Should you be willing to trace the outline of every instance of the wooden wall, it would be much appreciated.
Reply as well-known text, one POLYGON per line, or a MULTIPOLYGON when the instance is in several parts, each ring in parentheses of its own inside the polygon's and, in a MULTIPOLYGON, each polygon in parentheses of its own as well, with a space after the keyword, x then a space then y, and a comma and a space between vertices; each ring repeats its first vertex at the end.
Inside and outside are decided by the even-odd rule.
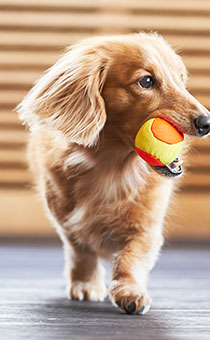
MULTIPOLYGON (((0 0, 0 213, 0 235, 51 235, 53 231, 45 217, 39 200, 30 188, 31 176, 26 167, 25 160, 25 145, 28 134, 18 121, 17 115, 13 110, 43 71, 55 62, 65 46, 71 44, 81 38, 100 34, 137 32, 141 30, 148 31, 158 31, 175 47, 177 47, 184 59, 190 74, 189 83, 189 88, 192 94, 210 110, 210 0, 113 0, 22 0, 0 0)), ((184 179, 182 189, 176 198, 176 217, 169 220, 171 235, 175 237, 200 238, 210 237, 210 138, 206 140, 194 140, 194 151, 191 157, 191 162, 184 179)))

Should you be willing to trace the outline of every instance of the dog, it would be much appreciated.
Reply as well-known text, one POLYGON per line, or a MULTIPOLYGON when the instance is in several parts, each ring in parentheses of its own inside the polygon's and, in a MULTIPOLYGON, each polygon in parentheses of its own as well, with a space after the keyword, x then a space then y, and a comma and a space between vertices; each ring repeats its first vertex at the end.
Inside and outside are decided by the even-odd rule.
POLYGON ((35 182, 43 200, 48 217, 55 226, 64 246, 65 268, 68 295, 71 299, 103 301, 108 293, 104 280, 105 271, 98 259, 103 258, 112 262, 112 278, 109 290, 111 301, 125 311, 132 314, 137 313, 144 314, 150 309, 151 301, 147 287, 148 274, 154 265, 163 242, 163 223, 170 197, 174 187, 176 174, 171 169, 178 166, 181 170, 180 160, 175 160, 172 167, 152 167, 139 157, 135 150, 134 140, 140 126, 149 118, 161 117, 176 127, 181 134, 201 137, 208 135, 210 128, 210 113, 186 90, 187 74, 186 69, 182 60, 162 37, 155 33, 140 33, 126 35, 97 37, 86 39, 70 47, 61 57, 36 83, 17 108, 20 118, 31 131, 28 146, 29 163, 35 178, 35 182))

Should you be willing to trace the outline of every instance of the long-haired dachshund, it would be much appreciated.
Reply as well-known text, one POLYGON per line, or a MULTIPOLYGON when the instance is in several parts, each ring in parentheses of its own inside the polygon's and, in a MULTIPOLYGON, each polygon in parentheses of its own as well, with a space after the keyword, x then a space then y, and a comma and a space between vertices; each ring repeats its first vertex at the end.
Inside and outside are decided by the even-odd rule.
MULTIPOLYGON (((20 118, 30 128, 31 134, 29 142, 29 159, 38 189, 42 196, 48 216, 55 226, 64 244, 65 256, 65 268, 68 295, 71 299, 103 301, 107 294, 104 278, 105 272, 99 261, 99 256, 112 261, 112 279, 109 292, 112 302, 129 313, 146 313, 149 309, 151 301, 147 288, 147 277, 156 260, 163 241, 162 235, 164 218, 174 184, 173 173, 169 167, 151 167, 136 154, 134 140, 140 126, 149 118, 161 117, 172 124, 183 134, 198 136, 208 135, 210 128, 210 113, 186 89, 187 73, 182 60, 164 40, 156 34, 141 34, 89 38, 71 47, 67 51, 37 82, 18 107, 20 118)), ((176 159, 172 167, 180 166, 180 162, 176 159)))

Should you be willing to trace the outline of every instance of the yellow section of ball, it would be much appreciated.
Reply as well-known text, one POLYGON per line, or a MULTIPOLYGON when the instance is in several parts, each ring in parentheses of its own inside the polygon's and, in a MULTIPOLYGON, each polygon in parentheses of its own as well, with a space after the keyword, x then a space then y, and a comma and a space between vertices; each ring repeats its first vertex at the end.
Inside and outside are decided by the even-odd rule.
POLYGON ((158 159, 165 165, 167 165, 174 161, 180 152, 184 144, 184 141, 174 144, 168 144, 161 141, 154 137, 153 132, 152 134, 151 128, 152 124, 155 119, 156 118, 152 118, 147 121, 142 125, 137 134, 135 140, 135 146, 139 149, 149 154, 150 154, 158 159))

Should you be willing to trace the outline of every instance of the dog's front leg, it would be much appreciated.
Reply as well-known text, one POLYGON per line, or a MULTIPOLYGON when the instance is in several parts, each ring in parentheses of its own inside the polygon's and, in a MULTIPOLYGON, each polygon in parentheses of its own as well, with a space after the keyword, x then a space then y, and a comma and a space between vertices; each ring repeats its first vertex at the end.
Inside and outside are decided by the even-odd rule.
POLYGON ((147 275, 154 265, 158 255, 159 250, 163 242, 161 234, 152 239, 152 235, 148 235, 142 236, 136 235, 133 240, 127 243, 125 247, 119 252, 115 259, 113 269, 112 280, 110 290, 111 299, 113 303, 123 309, 128 313, 137 313, 145 314, 149 309, 152 302, 147 290, 147 275))
POLYGON ((70 299, 77 300, 82 300, 103 301, 107 294, 107 290, 104 281, 105 271, 103 267, 99 262, 97 254, 87 245, 81 243, 73 237, 69 236, 70 237, 63 238, 64 243, 65 261, 66 288, 67 294, 70 299))

